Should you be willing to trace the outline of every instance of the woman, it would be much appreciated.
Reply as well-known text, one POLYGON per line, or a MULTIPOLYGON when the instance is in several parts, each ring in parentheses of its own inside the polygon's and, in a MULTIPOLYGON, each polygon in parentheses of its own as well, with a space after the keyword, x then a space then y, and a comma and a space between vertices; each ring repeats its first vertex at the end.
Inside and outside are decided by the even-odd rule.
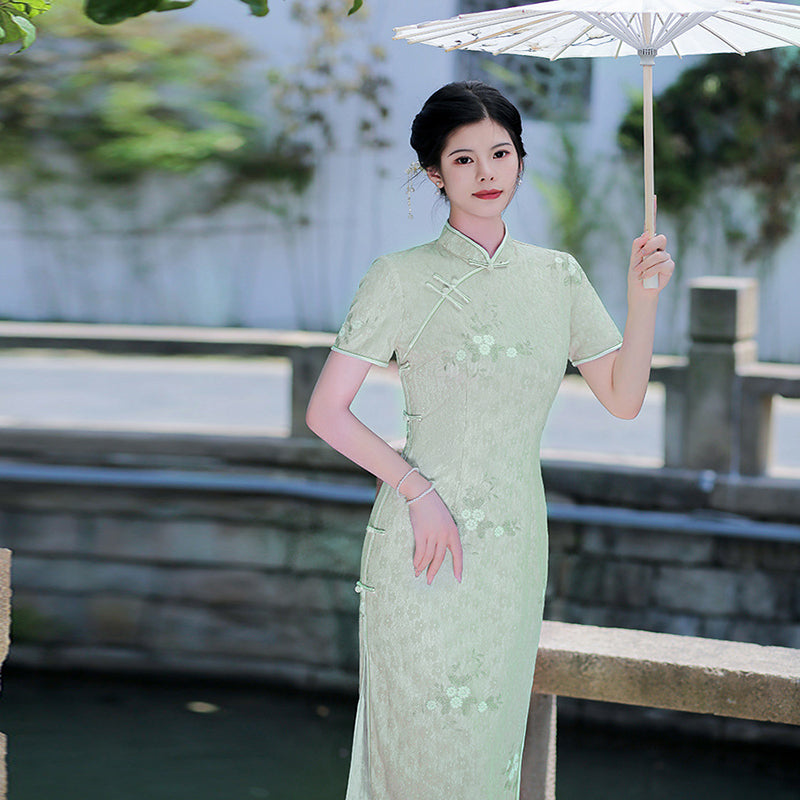
POLYGON ((628 278, 628 318, 622 338, 577 262, 570 255, 511 240, 501 216, 520 182, 524 155, 519 112, 497 90, 477 82, 448 84, 431 96, 413 122, 411 141, 421 166, 450 203, 449 219, 437 241, 377 259, 363 278, 309 403, 306 422, 322 439, 382 480, 368 524, 356 592, 360 592, 360 691, 346 800, 496 800, 519 797, 519 770, 543 608, 547 567, 546 511, 539 464, 540 434, 569 357, 603 405, 616 417, 633 418, 640 409, 648 382, 658 295, 675 269, 662 236, 642 236, 633 241, 628 278), (402 455, 353 417, 349 407, 372 363, 386 366, 395 353, 404 391, 407 438, 402 455), (644 289, 642 278, 659 274, 659 289, 644 289), (439 573, 449 550, 448 567, 439 573))

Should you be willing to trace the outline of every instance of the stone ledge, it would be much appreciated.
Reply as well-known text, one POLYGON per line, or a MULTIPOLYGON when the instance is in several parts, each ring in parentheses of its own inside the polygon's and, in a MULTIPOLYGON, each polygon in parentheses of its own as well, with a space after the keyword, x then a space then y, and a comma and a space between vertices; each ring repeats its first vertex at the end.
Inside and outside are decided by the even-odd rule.
MULTIPOLYGON (((10 620, 10 601, 11 597, 10 576, 11 551, 7 549, 0 549, 0 668, 8 653, 10 640, 9 636, 10 620)), ((7 792, 7 772, 6 768, 7 748, 7 741, 4 734, 0 732, 0 798, 6 798, 7 792)))
MULTIPOLYGON (((312 469, 322 480, 374 487, 375 479, 323 442, 299 438, 198 433, 140 432, 105 430, 39 428, 4 426, 0 457, 11 462, 113 467, 121 469, 156 467, 168 469, 186 467, 193 471, 211 473, 233 466, 262 475, 265 469, 292 472, 312 469)), ((646 467, 562 459, 542 459, 542 471, 548 495, 560 494, 576 502, 670 511, 714 511, 770 520, 800 521, 800 480, 774 476, 740 476, 666 467, 646 467)))
POLYGON ((583 699, 695 712, 738 718, 800 725, 800 650, 632 630, 605 628, 549 621, 544 621, 534 683, 535 692, 583 699))
POLYGON ((122 467, 153 463, 156 458, 161 466, 190 459, 201 468, 213 468, 221 463, 233 463, 259 468, 265 465, 295 469, 312 468, 316 471, 348 472, 364 476, 364 472, 335 450, 323 442, 295 437, 282 437, 246 433, 226 434, 214 431, 190 433, 162 431, 142 431, 89 428, 38 427, 3 425, 0 457, 31 462, 83 464, 108 464, 122 467))
POLYGON ((298 689, 312 691, 338 691, 356 695, 358 689, 358 669, 347 669, 289 660, 266 660, 238 655, 229 657, 217 654, 189 654, 177 652, 154 654, 144 648, 127 648, 119 646, 72 646, 68 648, 53 648, 45 645, 15 644, 9 661, 15 668, 55 671, 79 670, 118 675, 153 676, 160 680, 167 676, 174 678, 213 679, 248 682, 259 681, 277 686, 292 686, 298 689))
POLYGON ((11 588, 10 583, 11 551, 7 549, 0 549, 0 668, 8 653, 10 638, 10 616, 11 588))
POLYGON ((0 322, 0 349, 35 348, 40 349, 74 349, 117 354, 204 355, 221 355, 287 357, 289 348, 330 348, 336 334, 323 332, 241 328, 141 325, 121 325, 78 323, 14 322, 0 322))
POLYGON ((737 372, 742 381, 744 391, 759 395, 769 394, 778 395, 789 398, 800 398, 800 365, 792 364, 759 362, 740 367, 737 372))
POLYGON ((647 468, 595 462, 550 459, 542 461, 542 472, 546 490, 564 495, 580 503, 593 503, 639 509, 656 509, 668 511, 714 511, 770 520, 800 521, 800 483, 797 479, 772 476, 742 476, 669 467, 647 468))

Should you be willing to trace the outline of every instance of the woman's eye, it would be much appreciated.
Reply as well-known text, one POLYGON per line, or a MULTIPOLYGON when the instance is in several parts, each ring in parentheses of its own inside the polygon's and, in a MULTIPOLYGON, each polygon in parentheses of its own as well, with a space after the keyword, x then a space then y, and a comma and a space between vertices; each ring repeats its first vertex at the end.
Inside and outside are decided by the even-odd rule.
POLYGON ((499 150, 494 153, 494 157, 497 158, 502 158, 508 155, 509 155, 510 151, 508 150, 499 150))
POLYGON ((456 163, 459 164, 465 164, 470 163, 471 159, 467 156, 461 156, 456 159, 456 163))

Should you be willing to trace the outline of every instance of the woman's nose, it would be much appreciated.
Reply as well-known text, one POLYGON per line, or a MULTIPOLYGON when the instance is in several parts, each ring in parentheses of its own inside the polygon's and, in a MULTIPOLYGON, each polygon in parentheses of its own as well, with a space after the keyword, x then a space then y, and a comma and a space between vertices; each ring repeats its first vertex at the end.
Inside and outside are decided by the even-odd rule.
POLYGON ((482 166, 479 173, 479 181, 489 180, 493 180, 494 176, 493 171, 490 166, 482 166))

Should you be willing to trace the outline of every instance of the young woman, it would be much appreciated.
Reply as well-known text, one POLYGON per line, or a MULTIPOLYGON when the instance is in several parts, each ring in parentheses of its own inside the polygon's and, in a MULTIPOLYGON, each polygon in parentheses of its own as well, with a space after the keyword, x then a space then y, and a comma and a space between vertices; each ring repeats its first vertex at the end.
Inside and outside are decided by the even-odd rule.
POLYGON ((356 591, 360 593, 360 691, 346 800, 498 800, 519 797, 519 771, 543 609, 547 567, 546 509, 539 464, 540 436, 568 358, 576 365, 601 403, 615 416, 632 419, 640 409, 648 382, 658 295, 675 269, 662 236, 641 236, 633 241, 628 277, 628 318, 622 337, 577 262, 570 255, 512 240, 501 217, 520 183, 524 155, 519 112, 497 90, 477 82, 450 84, 433 93, 413 122, 411 141, 423 170, 449 201, 450 216, 438 240, 377 259, 363 278, 308 405, 307 424, 337 450, 383 480, 368 523, 356 591), (357 420, 349 408, 372 363, 386 367, 395 353, 405 397, 407 442, 401 455, 357 420), (658 274, 659 289, 644 289, 642 279, 658 274))

